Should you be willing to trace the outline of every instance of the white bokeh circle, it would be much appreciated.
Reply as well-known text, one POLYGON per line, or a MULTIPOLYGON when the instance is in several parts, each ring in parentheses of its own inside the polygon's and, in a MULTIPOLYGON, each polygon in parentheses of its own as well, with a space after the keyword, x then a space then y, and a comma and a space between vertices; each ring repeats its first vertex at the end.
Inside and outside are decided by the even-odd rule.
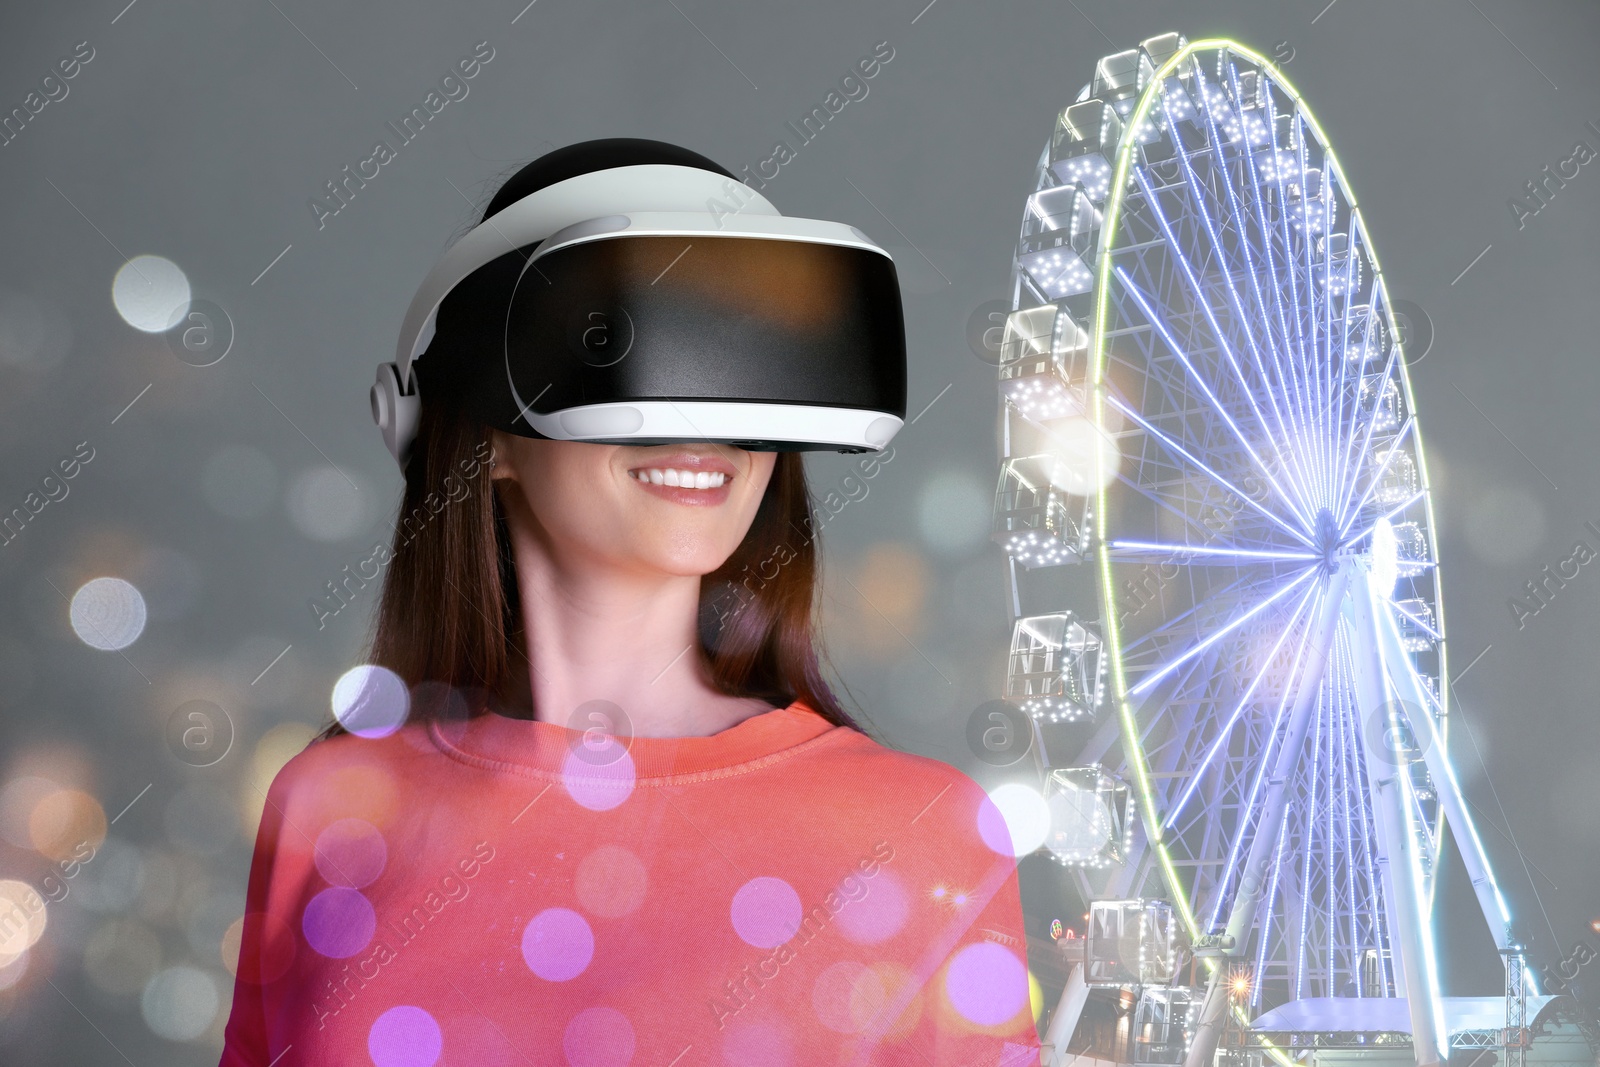
POLYGON ((146 333, 161 333, 176 325, 187 312, 192 294, 189 282, 184 272, 172 261, 160 256, 140 255, 132 258, 117 271, 112 284, 112 299, 118 314, 131 326, 146 333))

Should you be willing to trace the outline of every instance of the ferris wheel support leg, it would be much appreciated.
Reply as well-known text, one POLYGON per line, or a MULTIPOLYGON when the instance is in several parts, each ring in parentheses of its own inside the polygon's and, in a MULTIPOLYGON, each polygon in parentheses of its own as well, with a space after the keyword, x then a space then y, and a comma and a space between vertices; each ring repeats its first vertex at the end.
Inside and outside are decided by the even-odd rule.
MULTIPOLYGON (((1418 1067, 1438 1067, 1447 1055, 1440 990, 1431 947, 1431 920, 1422 894, 1418 835, 1410 826, 1411 810, 1407 794, 1409 769, 1393 755, 1385 761, 1367 740, 1368 730, 1358 731, 1376 825, 1375 841, 1384 889, 1391 947, 1398 943, 1403 985, 1412 1027, 1414 1057, 1418 1067)), ((1388 690, 1385 677, 1392 679, 1401 667, 1388 656, 1381 639, 1382 625, 1365 566, 1358 567, 1347 603, 1353 638, 1355 691, 1363 723, 1386 709, 1388 690)))
MULTIPOLYGON (((1280 825, 1292 780, 1299 764, 1343 603, 1346 598, 1347 572, 1341 568, 1328 579, 1301 672, 1294 706, 1290 709, 1283 743, 1277 752, 1256 826, 1225 929, 1224 951, 1230 956, 1247 956, 1249 947, 1245 941, 1268 878, 1271 855, 1279 840, 1275 827, 1280 825)), ((1227 987, 1227 967, 1224 959, 1213 969, 1199 1021, 1185 1058, 1184 1067, 1211 1067, 1232 994, 1227 987)))
POLYGON ((1087 1000, 1089 990, 1084 975, 1084 963, 1073 964, 1044 1039, 1045 1044, 1043 1063, 1046 1067, 1062 1067, 1073 1059, 1065 1050, 1076 1029, 1087 1000))
MULTIPOLYGON (((1508 952, 1511 943, 1509 910, 1494 880, 1486 852, 1469 813, 1435 719, 1427 710, 1432 700, 1422 690, 1415 671, 1405 669, 1391 673, 1411 735, 1420 749, 1448 828, 1456 843, 1491 936, 1500 952, 1508 952)), ((1409 662, 1391 618, 1379 622, 1377 636, 1387 662, 1404 665, 1409 662)))

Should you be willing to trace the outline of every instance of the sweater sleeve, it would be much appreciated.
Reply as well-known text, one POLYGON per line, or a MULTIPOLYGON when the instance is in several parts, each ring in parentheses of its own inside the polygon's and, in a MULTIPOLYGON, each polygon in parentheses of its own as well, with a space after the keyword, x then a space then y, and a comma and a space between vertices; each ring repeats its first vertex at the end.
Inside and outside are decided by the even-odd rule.
POLYGON ((1039 1064, 1040 1044, 1034 1018, 1017 859, 1009 850, 1009 830, 983 788, 958 771, 962 830, 955 835, 970 847, 971 890, 978 908, 950 924, 954 942, 933 977, 932 1003, 942 1006, 935 1016, 928 1056, 938 1067, 973 1064, 997 1067, 1020 1067, 1039 1064))
POLYGON ((267 792, 251 862, 232 1005, 224 1036, 224 1045, 219 1067, 266 1067, 270 1061, 265 999, 268 985, 287 970, 296 946, 291 925, 270 910, 273 874, 287 797, 289 775, 287 766, 276 775, 267 792))
POLYGON ((884 1004, 866 1041, 871 1052, 862 1062, 928 1067, 1020 1067, 1039 1064, 1040 1044, 1032 1010, 1026 939, 1016 861, 1006 823, 982 787, 948 765, 938 775, 949 785, 917 820, 918 839, 907 844, 927 859, 915 875, 934 874, 923 882, 925 899, 936 903, 915 931, 918 943, 904 988, 886 982, 884 1004))

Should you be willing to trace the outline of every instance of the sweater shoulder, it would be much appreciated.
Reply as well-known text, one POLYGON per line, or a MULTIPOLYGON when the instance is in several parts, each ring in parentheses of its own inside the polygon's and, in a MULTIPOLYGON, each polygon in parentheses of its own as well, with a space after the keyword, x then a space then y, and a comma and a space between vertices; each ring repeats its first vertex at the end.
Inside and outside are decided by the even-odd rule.
POLYGON ((347 797, 391 791, 411 763, 438 755, 422 723, 408 723, 384 737, 364 737, 346 732, 308 743, 279 769, 268 788, 267 802, 289 818, 293 809, 325 806, 341 794, 347 797))
POLYGON ((862 761, 876 772, 891 775, 902 781, 953 783, 981 791, 981 787, 959 768, 940 759, 894 748, 872 738, 856 729, 845 727, 834 732, 840 734, 839 755, 843 758, 862 761))
POLYGON ((992 804, 985 789, 960 769, 942 760, 892 748, 854 729, 842 728, 839 743, 833 748, 832 758, 841 763, 840 772, 850 774, 863 783, 871 783, 889 793, 903 792, 907 796, 941 797, 941 803, 954 800, 974 816, 981 807, 992 804))

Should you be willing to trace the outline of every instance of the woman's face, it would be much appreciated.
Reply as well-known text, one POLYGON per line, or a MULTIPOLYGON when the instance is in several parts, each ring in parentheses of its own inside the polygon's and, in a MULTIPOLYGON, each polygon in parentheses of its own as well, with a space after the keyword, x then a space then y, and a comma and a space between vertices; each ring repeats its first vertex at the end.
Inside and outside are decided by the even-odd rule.
POLYGON ((494 431, 491 438, 497 463, 491 473, 515 531, 519 512, 552 559, 573 565, 583 561, 628 571, 686 576, 707 574, 721 567, 745 537, 770 480, 777 454, 703 442, 641 447, 532 439, 494 431))

